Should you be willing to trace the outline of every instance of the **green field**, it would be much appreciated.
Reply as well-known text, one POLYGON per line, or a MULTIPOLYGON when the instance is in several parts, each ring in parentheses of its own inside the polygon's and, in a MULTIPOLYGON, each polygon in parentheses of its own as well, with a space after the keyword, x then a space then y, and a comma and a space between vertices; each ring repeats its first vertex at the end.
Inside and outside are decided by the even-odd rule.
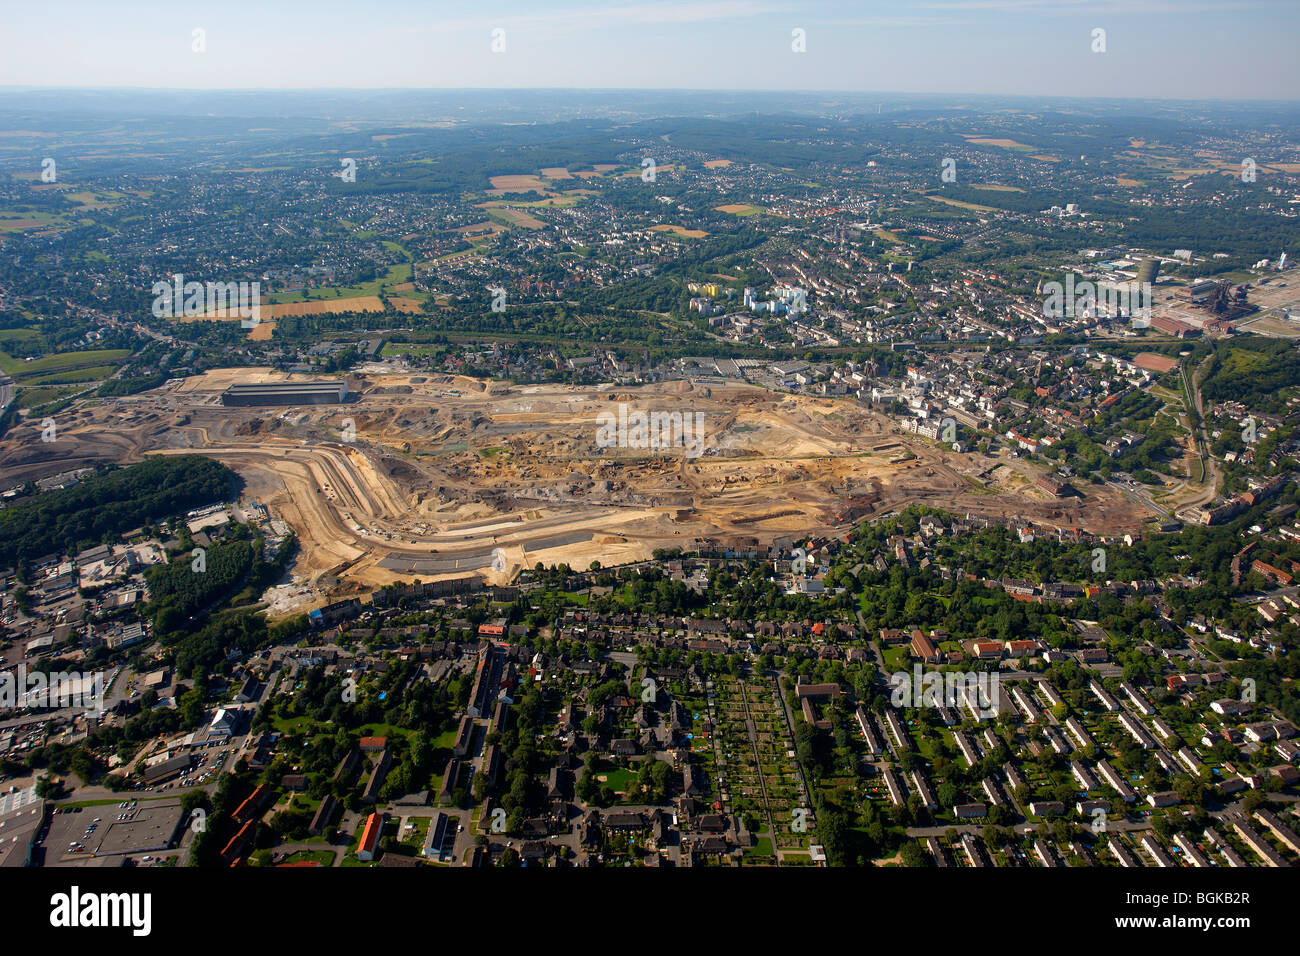
POLYGON ((602 771, 597 771, 596 778, 599 783, 609 786, 616 793, 625 793, 636 782, 637 774, 629 769, 610 769, 602 771))
POLYGON ((44 229, 64 224, 64 219, 59 215, 41 211, 10 211, 0 213, 0 232, 23 232, 31 230, 44 229))
POLYGON ((350 287, 322 287, 311 290, 311 298, 307 299, 302 291, 272 294, 264 297, 265 301, 271 304, 295 303, 306 301, 321 301, 342 298, 349 298, 379 295, 381 288, 387 287, 388 293, 392 293, 392 286, 413 281, 413 267, 412 263, 398 263, 388 268, 383 276, 369 282, 350 287))
POLYGON ((411 830, 407 830, 404 823, 401 830, 400 842, 419 848, 423 846, 431 821, 431 817, 423 816, 408 819, 416 826, 411 830))
POLYGON ((130 356, 130 349, 112 349, 59 353, 28 361, 18 359, 0 351, 0 370, 16 378, 24 377, 43 372, 53 372, 81 365, 121 362, 130 356))
POLYGON ((115 365, 100 365, 72 371, 60 372, 23 379, 23 384, 27 386, 50 385, 72 383, 83 383, 100 381, 110 378, 117 370, 119 366, 115 365))
POLYGON ((313 862, 325 867, 333 866, 334 854, 329 851, 315 851, 299 850, 286 857, 281 863, 288 864, 313 862))
POLYGON ((82 386, 73 385, 39 388, 22 388, 18 390, 15 403, 18 408, 34 409, 49 403, 61 400, 82 390, 82 386))
POLYGON ((883 653, 884 662, 885 666, 890 672, 907 669, 910 661, 910 647, 907 643, 886 647, 883 653))
POLYGON ((1248 375, 1268 365, 1267 357, 1247 349, 1229 347, 1220 351, 1222 366, 1219 376, 1229 376, 1248 375))

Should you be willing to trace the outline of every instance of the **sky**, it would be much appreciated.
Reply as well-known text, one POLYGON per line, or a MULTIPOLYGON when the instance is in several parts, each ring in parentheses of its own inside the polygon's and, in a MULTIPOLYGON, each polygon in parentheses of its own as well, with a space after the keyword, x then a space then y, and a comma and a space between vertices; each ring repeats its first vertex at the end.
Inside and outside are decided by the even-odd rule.
POLYGON ((796 0, 461 0, 222 0, 210 3, 179 0, 8 0, 0 17, 0 87, 135 87, 183 89, 498 88, 808 90, 1193 99, 1300 99, 1300 0, 796 0))

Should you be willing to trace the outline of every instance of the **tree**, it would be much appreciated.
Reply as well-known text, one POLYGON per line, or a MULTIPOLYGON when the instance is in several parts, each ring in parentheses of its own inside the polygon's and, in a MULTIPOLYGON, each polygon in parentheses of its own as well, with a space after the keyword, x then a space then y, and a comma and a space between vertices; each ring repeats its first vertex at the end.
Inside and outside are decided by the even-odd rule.
POLYGON ((928 865, 926 857, 915 840, 909 840, 900 847, 899 853, 900 859, 904 866, 915 868, 922 868, 928 865))
POLYGON ((828 862, 833 866, 851 866, 854 862, 851 856, 851 833, 848 820, 843 811, 826 802, 819 810, 817 815, 816 834, 818 841, 823 847, 826 853, 828 862))
POLYGON ((188 819, 195 809, 211 810, 212 805, 210 796, 205 790, 197 789, 186 790, 181 799, 181 806, 182 816, 188 819))

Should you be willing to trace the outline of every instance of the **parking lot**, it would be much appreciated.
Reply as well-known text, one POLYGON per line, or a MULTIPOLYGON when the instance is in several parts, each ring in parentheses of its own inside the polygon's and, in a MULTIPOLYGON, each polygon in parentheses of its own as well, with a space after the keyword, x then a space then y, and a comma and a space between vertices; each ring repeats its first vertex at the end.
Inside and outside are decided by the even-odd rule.
POLYGON ((52 816, 44 842, 47 863, 70 863, 97 856, 147 852, 166 848, 181 818, 180 799, 149 800, 127 800, 115 803, 77 808, 62 808, 52 816))

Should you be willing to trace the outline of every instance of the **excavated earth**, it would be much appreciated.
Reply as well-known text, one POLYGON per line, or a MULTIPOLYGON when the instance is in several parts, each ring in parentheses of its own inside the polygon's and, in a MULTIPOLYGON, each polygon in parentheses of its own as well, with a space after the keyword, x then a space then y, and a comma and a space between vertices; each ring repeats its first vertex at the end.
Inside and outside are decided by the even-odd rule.
POLYGON ((1039 526, 1120 535, 1137 531, 1150 515, 1108 486, 1083 485, 1078 496, 1057 499, 1033 484, 1043 470, 1019 460, 953 452, 911 435, 855 401, 778 394, 743 384, 674 382, 636 387, 517 386, 453 376, 372 375, 352 382, 360 398, 345 405, 236 408, 221 405, 221 392, 232 383, 304 380, 263 369, 227 369, 184 380, 179 386, 84 406, 56 415, 57 441, 41 442, 39 421, 21 422, 0 443, 0 487, 101 462, 132 462, 151 454, 200 453, 222 460, 245 479, 247 494, 293 526, 302 546, 294 575, 344 589, 368 589, 391 581, 477 574, 504 581, 520 566, 616 564, 648 557, 655 548, 693 547, 705 540, 731 546, 843 532, 859 520, 921 503, 960 513, 1027 520, 1039 526), (632 424, 638 412, 701 417, 701 448, 640 448, 633 430, 622 448, 602 440, 601 413, 617 418, 622 403, 632 424))

